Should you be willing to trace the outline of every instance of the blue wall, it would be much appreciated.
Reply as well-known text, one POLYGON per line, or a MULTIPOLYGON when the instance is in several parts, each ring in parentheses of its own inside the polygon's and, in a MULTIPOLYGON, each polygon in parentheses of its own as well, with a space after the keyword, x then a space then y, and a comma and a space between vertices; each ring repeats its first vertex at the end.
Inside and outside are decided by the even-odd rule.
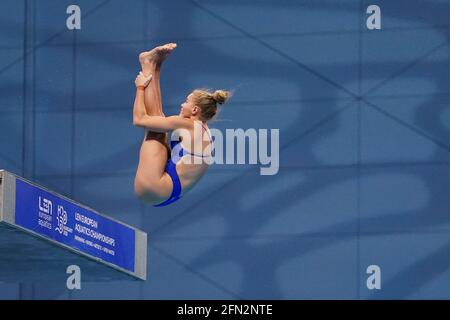
POLYGON ((450 1, 388 0, 246 1, 190 0, 152 1, 86 0, 82 1, 30 0, 2 0, 0 6, 0 168, 15 172, 149 233, 148 269, 149 279, 145 282, 83 283, 82 291, 68 292, 63 283, 0 284, 0 298, 115 299, 307 299, 450 298, 450 76, 449 23, 450 1), (211 128, 280 128, 280 172, 274 176, 261 176, 257 165, 215 165, 188 196, 170 207, 157 209, 143 205, 133 194, 133 181, 143 131, 132 126, 133 81, 139 69, 138 53, 168 41, 179 45, 163 66, 161 84, 165 114, 177 113, 186 95, 195 87, 228 88, 236 91, 211 128), (66 6, 75 3, 82 9, 82 30, 69 31, 66 27, 66 6), (382 267, 382 290, 366 289, 366 267, 373 264, 382 267), (381 6, 382 30, 366 29, 366 8, 373 3, 381 6))

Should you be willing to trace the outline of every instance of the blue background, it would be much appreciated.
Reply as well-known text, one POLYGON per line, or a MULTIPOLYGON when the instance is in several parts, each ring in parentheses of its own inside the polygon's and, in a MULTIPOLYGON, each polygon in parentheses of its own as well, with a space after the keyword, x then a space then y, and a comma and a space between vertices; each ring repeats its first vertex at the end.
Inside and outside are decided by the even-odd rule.
POLYGON ((450 298, 450 101, 449 0, 414 0, 220 1, 216 0, 126 1, 113 0, 65 1, 2 0, 0 6, 0 168, 14 172, 149 233, 148 280, 144 282, 83 283, 82 290, 69 292, 63 283, 44 284, 32 283, 0 284, 0 298, 111 299, 412 299, 450 298), (235 93, 211 128, 280 128, 280 172, 274 176, 261 176, 257 165, 215 165, 186 197, 165 209, 145 206, 133 195, 133 182, 143 131, 132 126, 133 81, 139 69, 138 53, 166 42, 176 42, 179 46, 163 65, 161 86, 165 114, 175 114, 191 89, 202 87, 234 89, 235 93), (71 31, 66 29, 66 7, 77 3, 82 9, 81 30, 71 31), (382 271, 382 289, 371 291, 366 288, 366 267, 376 263, 382 271), (366 8, 373 3, 381 6, 382 30, 366 29, 366 8))

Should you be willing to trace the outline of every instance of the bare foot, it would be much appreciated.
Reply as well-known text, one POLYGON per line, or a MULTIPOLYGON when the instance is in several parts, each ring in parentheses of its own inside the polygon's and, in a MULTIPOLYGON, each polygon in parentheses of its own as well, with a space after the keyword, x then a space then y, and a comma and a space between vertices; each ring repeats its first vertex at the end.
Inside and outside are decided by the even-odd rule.
POLYGON ((140 53, 139 58, 143 73, 147 76, 152 73, 152 70, 160 68, 167 55, 173 51, 177 46, 175 43, 169 43, 164 45, 156 47, 152 50, 140 53))

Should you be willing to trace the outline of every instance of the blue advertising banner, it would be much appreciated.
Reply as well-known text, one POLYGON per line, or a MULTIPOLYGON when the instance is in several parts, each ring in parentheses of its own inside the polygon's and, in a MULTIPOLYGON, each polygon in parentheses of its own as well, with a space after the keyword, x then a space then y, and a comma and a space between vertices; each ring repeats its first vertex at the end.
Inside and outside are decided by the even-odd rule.
POLYGON ((22 227, 93 256, 133 272, 135 261, 135 234, 133 229, 112 220, 106 218, 92 211, 77 205, 39 188, 17 179, 16 184, 16 204, 15 223, 22 227))

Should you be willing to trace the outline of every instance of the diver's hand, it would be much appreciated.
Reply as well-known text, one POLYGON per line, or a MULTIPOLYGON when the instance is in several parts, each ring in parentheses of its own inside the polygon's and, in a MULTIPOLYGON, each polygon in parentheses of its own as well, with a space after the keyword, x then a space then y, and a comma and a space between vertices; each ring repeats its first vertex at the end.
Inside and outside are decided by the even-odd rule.
POLYGON ((135 80, 136 89, 137 88, 146 88, 150 82, 152 78, 152 75, 146 76, 141 71, 137 76, 135 80))

